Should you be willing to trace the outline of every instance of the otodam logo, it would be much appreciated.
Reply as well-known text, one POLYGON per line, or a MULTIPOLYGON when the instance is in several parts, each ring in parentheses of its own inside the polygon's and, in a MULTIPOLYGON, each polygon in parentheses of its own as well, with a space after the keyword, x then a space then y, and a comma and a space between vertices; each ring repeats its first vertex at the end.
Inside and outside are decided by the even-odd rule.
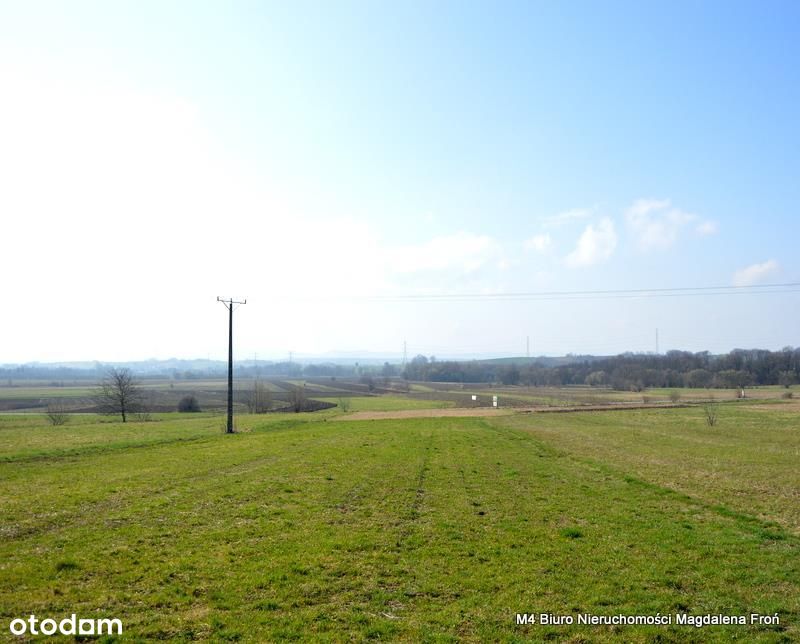
POLYGON ((121 635, 123 630, 121 620, 114 618, 109 619, 105 618, 95 619, 77 618, 76 613, 59 621, 51 618, 47 618, 40 620, 34 615, 29 615, 28 619, 18 618, 14 619, 10 622, 9 629, 12 635, 19 636, 28 635, 53 635, 57 634, 66 635, 121 635))

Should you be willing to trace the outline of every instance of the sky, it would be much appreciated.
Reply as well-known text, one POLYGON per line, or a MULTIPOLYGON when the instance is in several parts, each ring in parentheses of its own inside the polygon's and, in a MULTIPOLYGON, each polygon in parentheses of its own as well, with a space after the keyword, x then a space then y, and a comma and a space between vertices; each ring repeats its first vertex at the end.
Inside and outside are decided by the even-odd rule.
POLYGON ((0 273, 2 280, 0 362, 227 357, 227 314, 217 295, 248 299, 235 313, 236 359, 375 354, 439 356, 646 352, 672 349, 723 352, 739 347, 776 349, 800 344, 798 288, 769 292, 762 285, 800 283, 800 256, 797 251, 800 192, 800 5, 793 2, 519 2, 0 2, 0 273), (754 287, 717 295, 503 299, 498 294, 710 287, 754 287))

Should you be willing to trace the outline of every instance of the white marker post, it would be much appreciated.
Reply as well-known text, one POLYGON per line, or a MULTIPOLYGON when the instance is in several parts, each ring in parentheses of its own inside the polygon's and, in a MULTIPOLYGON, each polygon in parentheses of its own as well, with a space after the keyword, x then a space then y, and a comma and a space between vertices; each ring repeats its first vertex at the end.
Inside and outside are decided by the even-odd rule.
POLYGON ((493 397, 493 407, 497 408, 498 406, 498 397, 499 396, 495 395, 493 397))

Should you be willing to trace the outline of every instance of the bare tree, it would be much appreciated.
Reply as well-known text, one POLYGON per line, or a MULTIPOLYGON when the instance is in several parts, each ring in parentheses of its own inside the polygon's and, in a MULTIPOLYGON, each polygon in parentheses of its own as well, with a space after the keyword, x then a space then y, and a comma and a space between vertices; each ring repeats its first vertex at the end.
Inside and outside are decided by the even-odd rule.
POLYGON ((95 403, 102 413, 121 415, 122 422, 126 422, 128 414, 135 413, 143 408, 143 394, 139 383, 134 377, 131 371, 126 368, 117 369, 112 367, 107 373, 94 395, 95 403))
POLYGON ((252 390, 247 393, 245 400, 249 413, 256 414, 266 413, 271 407, 272 403, 272 393, 263 382, 257 379, 254 383, 252 390))
POLYGON ((47 405, 47 418, 51 425, 58 426, 66 424, 70 417, 62 400, 56 400, 47 405))
POLYGON ((288 396, 291 409, 295 412, 299 412, 304 409, 306 401, 306 393, 305 386, 294 385, 289 391, 289 396, 288 396))

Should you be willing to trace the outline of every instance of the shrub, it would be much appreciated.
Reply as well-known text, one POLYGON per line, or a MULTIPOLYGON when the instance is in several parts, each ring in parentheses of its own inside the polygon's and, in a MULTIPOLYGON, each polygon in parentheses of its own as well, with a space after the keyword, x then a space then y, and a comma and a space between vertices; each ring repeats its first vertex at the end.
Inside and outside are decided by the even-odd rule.
POLYGON ((669 392, 669 398, 670 402, 675 403, 677 403, 680 399, 680 392, 676 390, 673 390, 669 392))
POLYGON ((715 426, 717 422, 718 418, 718 407, 717 403, 712 400, 704 405, 704 412, 706 421, 708 426, 715 426))
POLYGON ((783 392, 782 397, 784 399, 792 399, 793 397, 793 392, 789 391, 785 391, 787 392, 783 392))
POLYGON ((47 410, 47 417, 50 424, 54 426, 60 426, 66 424, 70 418, 63 403, 59 401, 48 405, 47 410))
POLYGON ((178 404, 178 412, 200 412, 201 410, 199 403, 197 399, 194 395, 187 395, 180 400, 178 404))

